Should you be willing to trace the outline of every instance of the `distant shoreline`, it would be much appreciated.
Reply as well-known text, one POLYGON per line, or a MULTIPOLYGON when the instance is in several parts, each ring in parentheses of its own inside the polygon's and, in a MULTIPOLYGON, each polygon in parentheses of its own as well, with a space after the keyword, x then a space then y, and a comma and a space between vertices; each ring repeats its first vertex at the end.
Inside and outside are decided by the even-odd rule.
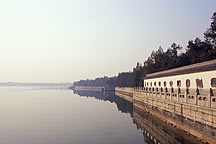
POLYGON ((0 86, 63 86, 68 87, 73 85, 73 83, 27 83, 13 82, 8 82, 6 83, 0 83, 0 86))

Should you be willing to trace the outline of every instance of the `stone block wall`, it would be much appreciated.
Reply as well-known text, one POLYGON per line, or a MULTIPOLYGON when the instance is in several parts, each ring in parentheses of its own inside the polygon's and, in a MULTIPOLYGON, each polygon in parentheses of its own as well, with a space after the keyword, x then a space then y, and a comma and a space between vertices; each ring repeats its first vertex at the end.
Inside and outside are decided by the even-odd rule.
POLYGON ((145 87, 143 88, 116 88, 117 96, 120 92, 120 94, 128 95, 133 98, 132 99, 131 101, 152 107, 156 107, 157 109, 171 113, 172 115, 176 115, 194 122, 200 123, 216 129, 216 104, 210 102, 210 97, 213 102, 213 100, 212 99, 216 97, 216 93, 214 90, 212 93, 213 96, 210 95, 210 91, 206 90, 196 92, 198 91, 195 89, 190 89, 190 92, 186 89, 182 89, 180 92, 179 89, 152 89, 145 87))

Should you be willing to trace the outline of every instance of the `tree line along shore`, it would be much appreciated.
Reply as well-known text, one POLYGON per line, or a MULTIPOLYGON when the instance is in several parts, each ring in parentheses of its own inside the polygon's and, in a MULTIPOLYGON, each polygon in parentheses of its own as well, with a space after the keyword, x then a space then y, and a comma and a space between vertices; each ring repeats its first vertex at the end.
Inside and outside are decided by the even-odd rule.
POLYGON ((197 37, 195 40, 189 40, 186 48, 184 48, 180 45, 175 43, 171 44, 171 46, 165 50, 161 46, 155 51, 153 50, 150 56, 143 63, 137 62, 137 64, 132 71, 119 73, 117 76, 109 77, 106 76, 97 78, 92 80, 86 79, 88 80, 82 80, 74 82, 72 88, 76 86, 97 86, 114 87, 118 86, 119 87, 132 87, 143 86, 143 77, 149 74, 170 69, 175 68, 206 61, 216 59, 216 12, 214 12, 212 17, 210 26, 204 33, 204 38, 203 40, 197 37))

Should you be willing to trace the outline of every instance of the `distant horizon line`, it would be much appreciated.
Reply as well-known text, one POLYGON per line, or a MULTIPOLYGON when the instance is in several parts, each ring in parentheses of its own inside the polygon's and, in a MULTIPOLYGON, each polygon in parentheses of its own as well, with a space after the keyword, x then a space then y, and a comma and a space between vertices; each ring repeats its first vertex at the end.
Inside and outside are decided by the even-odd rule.
POLYGON ((51 82, 0 82, 0 86, 71 86, 74 84, 70 82, 61 82, 57 83, 51 82))
POLYGON ((74 83, 72 82, 21 82, 13 81, 15 82, 11 81, 7 81, 9 82, 0 82, 1 83, 74 83))

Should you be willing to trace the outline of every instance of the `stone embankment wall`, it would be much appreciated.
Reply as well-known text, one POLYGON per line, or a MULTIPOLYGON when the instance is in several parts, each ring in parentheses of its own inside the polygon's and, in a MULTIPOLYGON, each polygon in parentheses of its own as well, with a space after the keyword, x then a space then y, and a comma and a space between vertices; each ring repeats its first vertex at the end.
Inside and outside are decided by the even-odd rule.
POLYGON ((93 86, 75 86, 75 90, 78 91, 104 91, 105 89, 105 87, 93 86))
POLYGON ((157 91, 150 91, 143 88, 122 88, 116 87, 116 95, 132 101, 134 105, 138 106, 141 108, 146 108, 150 109, 152 114, 167 122, 172 124, 178 127, 178 128, 183 129, 189 133, 201 139, 210 143, 216 143, 216 110, 214 106, 206 105, 198 102, 198 95, 193 95, 194 99, 192 100, 186 97, 181 97, 177 94, 173 94, 172 91, 163 92, 157 91))
POLYGON ((131 102, 133 102, 134 89, 132 88, 123 87, 121 88, 116 87, 115 90, 115 92, 118 96, 123 98, 131 102))

